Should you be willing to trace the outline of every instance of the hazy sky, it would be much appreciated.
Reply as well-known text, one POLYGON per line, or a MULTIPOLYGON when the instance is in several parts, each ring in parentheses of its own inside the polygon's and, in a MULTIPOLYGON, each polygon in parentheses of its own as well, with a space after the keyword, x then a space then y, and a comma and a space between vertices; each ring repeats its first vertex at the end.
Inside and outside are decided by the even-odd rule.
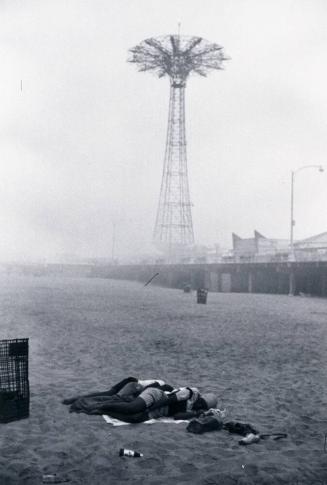
POLYGON ((295 239, 304 238, 327 230, 327 27, 327 0, 20 0, 0 0, 0 189, 0 258, 50 258, 63 252, 92 257, 111 257, 113 223, 116 223, 116 252, 118 256, 150 249, 161 179, 168 111, 169 81, 136 70, 135 66, 127 63, 127 50, 147 37, 175 33, 180 21, 182 34, 199 36, 222 45, 231 58, 224 71, 212 72, 207 78, 193 77, 189 79, 186 94, 186 120, 190 185, 196 243, 231 247, 231 233, 235 232, 242 237, 251 237, 255 228, 268 237, 289 238, 291 170, 309 164, 324 164, 326 173, 311 169, 297 173, 295 188, 295 239))

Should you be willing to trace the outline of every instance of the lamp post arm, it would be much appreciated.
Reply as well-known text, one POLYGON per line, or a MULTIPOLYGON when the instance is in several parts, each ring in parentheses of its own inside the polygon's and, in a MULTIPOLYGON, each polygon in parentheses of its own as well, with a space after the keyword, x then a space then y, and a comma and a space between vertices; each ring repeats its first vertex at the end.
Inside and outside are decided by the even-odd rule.
POLYGON ((291 208, 290 241, 290 252, 292 257, 294 257, 294 227, 295 223, 294 216, 294 191, 295 175, 300 171, 309 168, 316 168, 321 172, 325 171, 322 165, 314 164, 310 164, 308 165, 302 166, 295 170, 291 172, 291 208))
POLYGON ((299 168, 292 172, 294 177, 295 175, 295 174, 304 169, 311 168, 317 168, 321 171, 323 171, 323 167, 321 165, 315 164, 310 164, 312 165, 307 165, 299 167, 299 168))

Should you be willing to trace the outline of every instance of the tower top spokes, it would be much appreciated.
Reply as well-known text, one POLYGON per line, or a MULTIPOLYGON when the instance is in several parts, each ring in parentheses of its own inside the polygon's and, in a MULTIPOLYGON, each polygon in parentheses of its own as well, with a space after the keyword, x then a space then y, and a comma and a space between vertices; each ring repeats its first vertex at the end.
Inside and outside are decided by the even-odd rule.
POLYGON ((202 76, 207 76, 208 72, 212 70, 223 69, 222 62, 229 59, 224 52, 223 47, 215 43, 211 43, 200 37, 188 36, 182 36, 178 34, 146 39, 136 46, 129 50, 130 53, 129 62, 137 64, 139 71, 151 71, 159 77, 169 76, 173 85, 175 83, 177 87, 185 86, 186 80, 191 73, 195 73, 202 76))

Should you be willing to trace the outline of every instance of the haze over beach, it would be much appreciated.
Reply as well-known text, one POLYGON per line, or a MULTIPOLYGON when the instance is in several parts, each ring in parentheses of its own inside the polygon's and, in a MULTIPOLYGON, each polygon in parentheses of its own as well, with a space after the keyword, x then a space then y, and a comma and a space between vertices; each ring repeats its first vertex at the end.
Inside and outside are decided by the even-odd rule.
POLYGON ((327 169, 326 146, 327 114, 327 2, 323 0, 0 0, 0 324, 0 426, 1 430, 0 485, 40 485, 44 483, 69 483, 73 485, 182 485, 327 485, 326 354, 327 330, 327 169), (117 427, 103 419, 103 414, 122 420, 117 427), (186 141, 184 135, 184 89, 186 97, 186 141))
MULTIPOLYGON (((327 96, 326 92, 327 6, 323 0, 302 0, 198 1, 190 0, 151 1, 147 0, 29 1, 3 0, 0 5, 1 106, 0 173, 0 225, 1 229, 0 260, 51 260, 59 254, 71 254, 80 257, 110 257, 114 230, 117 257, 121 259, 151 251, 151 241, 160 187, 168 110, 169 80, 137 72, 134 66, 126 62, 129 49, 147 37, 176 33, 180 21, 182 34, 199 36, 222 45, 232 60, 225 63, 225 70, 211 73, 207 78, 191 77, 186 90, 186 120, 189 176, 196 244, 231 246, 231 233, 235 232, 242 237, 251 237, 255 228, 268 237, 289 238, 290 172, 300 166, 310 164, 326 164, 327 96)), ((326 231, 327 225, 326 201, 326 175, 309 170, 296 178, 296 239, 307 237, 326 231)))

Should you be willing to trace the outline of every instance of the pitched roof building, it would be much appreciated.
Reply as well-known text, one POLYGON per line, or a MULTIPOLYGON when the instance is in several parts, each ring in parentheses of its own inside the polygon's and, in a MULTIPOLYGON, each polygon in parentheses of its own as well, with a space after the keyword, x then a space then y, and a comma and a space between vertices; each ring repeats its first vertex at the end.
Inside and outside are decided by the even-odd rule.
POLYGON ((255 230, 253 238, 246 238, 244 239, 234 233, 232 234, 233 240, 233 253, 235 257, 242 259, 252 259, 259 256, 274 256, 278 254, 288 254, 289 248, 289 240, 281 239, 276 239, 268 238, 262 235, 262 234, 255 230))
POLYGON ((327 250, 327 232, 323 232, 315 236, 310 237, 302 240, 300 240, 294 243, 294 248, 300 250, 327 250))

